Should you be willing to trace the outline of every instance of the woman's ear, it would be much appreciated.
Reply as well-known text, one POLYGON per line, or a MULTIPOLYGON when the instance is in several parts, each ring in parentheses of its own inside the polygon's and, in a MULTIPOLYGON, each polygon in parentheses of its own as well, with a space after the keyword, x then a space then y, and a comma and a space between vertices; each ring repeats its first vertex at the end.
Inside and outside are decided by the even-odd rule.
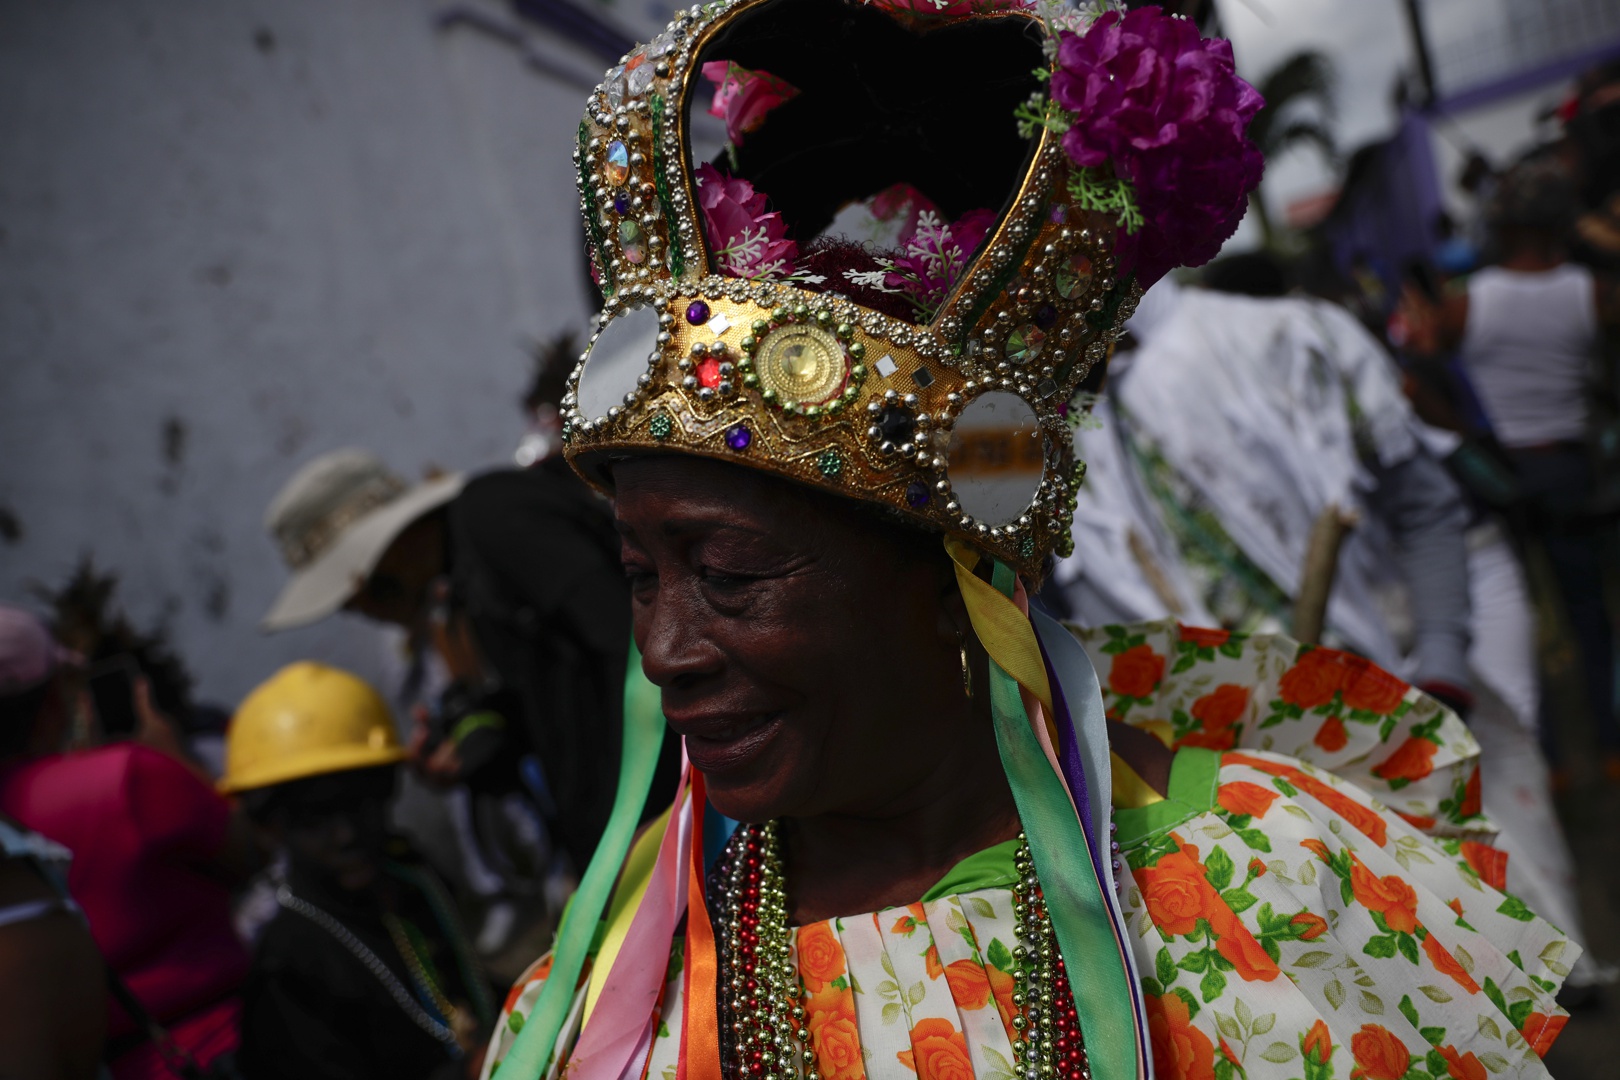
POLYGON ((964 599, 956 577, 955 564, 946 558, 941 565, 938 581, 938 605, 939 615, 938 630, 942 640, 947 640, 954 645, 973 637, 974 632, 964 599))

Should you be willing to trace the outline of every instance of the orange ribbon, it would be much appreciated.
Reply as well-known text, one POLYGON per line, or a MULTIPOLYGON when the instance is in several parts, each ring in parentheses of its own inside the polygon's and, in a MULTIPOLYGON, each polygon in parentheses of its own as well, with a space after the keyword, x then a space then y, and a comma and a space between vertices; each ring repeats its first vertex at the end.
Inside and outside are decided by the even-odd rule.
POLYGON ((684 968, 685 995, 682 1045, 677 1070, 677 1080, 722 1080, 720 1061, 720 1031, 717 1013, 717 987, 718 967, 714 934, 704 895, 704 847, 703 817, 707 800, 702 773, 694 768, 691 773, 693 815, 684 968))

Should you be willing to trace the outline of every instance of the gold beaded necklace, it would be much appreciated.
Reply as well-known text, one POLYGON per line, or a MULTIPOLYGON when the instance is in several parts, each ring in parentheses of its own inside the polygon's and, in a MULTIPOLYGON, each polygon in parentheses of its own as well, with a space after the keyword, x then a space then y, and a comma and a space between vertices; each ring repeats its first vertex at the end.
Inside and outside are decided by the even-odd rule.
MULTIPOLYGON (((803 988, 793 963, 794 933, 788 922, 787 897, 776 823, 740 826, 716 867, 712 879, 717 896, 716 933, 722 944, 719 1012, 723 1072, 727 1080, 822 1080, 807 1024, 803 988)), ((1017 1080, 1055 1080, 1059 1077, 1091 1080, 1082 1036, 1066 972, 1025 835, 1020 833, 1014 864, 1018 876, 1013 891, 1017 944, 1014 949, 1013 1048, 1017 1080)))

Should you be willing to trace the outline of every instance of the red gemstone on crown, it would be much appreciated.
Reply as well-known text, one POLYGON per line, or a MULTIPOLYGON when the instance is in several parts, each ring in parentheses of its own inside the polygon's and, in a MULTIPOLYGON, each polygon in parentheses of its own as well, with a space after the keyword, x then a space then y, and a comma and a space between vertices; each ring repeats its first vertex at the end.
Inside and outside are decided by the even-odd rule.
POLYGON ((700 386, 711 389, 717 387, 721 380, 720 362, 717 358, 710 356, 699 360, 695 366, 695 373, 700 386))

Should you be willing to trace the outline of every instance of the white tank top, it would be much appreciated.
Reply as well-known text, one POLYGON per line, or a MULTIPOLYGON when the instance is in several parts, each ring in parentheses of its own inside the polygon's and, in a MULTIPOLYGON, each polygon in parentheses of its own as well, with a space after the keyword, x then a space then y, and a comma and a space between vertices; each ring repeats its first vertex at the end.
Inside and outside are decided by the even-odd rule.
POLYGON ((1587 429, 1590 385, 1599 334, 1592 275, 1584 267, 1565 265, 1550 271, 1524 272, 1490 268, 1478 272, 1468 281, 1469 305, 1461 356, 1499 440, 1509 447, 1585 439, 1587 429))

